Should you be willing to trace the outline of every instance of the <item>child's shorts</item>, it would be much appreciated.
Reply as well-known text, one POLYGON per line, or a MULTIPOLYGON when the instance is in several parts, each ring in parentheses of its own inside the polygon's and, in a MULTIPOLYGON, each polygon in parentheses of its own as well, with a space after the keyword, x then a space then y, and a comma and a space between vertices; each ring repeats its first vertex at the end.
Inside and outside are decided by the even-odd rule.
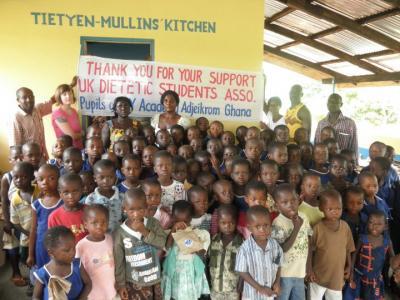
POLYGON ((127 282, 126 285, 127 290, 128 294, 128 300, 144 299, 149 300, 162 300, 163 298, 162 296, 161 285, 162 284, 158 283, 152 286, 142 287, 139 286, 133 283, 127 282))

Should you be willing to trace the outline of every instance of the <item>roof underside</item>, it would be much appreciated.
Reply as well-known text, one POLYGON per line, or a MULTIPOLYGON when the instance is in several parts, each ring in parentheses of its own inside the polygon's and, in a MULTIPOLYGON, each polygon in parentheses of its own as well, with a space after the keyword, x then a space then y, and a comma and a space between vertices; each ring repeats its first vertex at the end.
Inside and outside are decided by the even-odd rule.
POLYGON ((264 56, 265 60, 302 73, 326 83, 335 83, 341 86, 368 85, 385 85, 400 84, 400 0, 354 0, 350 1, 336 0, 265 0, 264 43, 264 56))

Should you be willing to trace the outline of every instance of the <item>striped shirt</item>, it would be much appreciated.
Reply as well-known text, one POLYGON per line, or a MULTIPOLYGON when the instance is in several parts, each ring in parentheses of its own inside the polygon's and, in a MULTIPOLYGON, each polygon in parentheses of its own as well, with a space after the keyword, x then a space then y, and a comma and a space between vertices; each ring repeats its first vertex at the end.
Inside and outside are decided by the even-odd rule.
POLYGON ((42 153, 46 160, 48 159, 48 153, 46 148, 44 127, 42 118, 52 112, 52 99, 43 103, 40 103, 35 106, 31 114, 28 114, 20 108, 18 108, 13 117, 9 129, 9 146, 22 145, 28 142, 34 142, 40 145, 42 153))
POLYGON ((341 150, 346 149, 352 150, 356 155, 358 159, 358 143, 357 128, 355 122, 351 118, 345 117, 341 111, 335 123, 330 123, 329 119, 330 113, 323 119, 319 122, 315 134, 315 138, 314 143, 321 143, 321 132, 324 127, 330 126, 334 128, 336 133, 336 138, 338 143, 341 150))
MULTIPOLYGON (((283 253, 282 249, 277 241, 269 237, 265 250, 259 247, 252 235, 246 240, 244 242, 237 253, 235 271, 238 272, 248 273, 256 282, 263 286, 271 288, 275 280, 278 269, 283 264, 283 253)), ((268 297, 260 294, 250 285, 246 282, 244 282, 243 297, 244 299, 260 300, 273 299, 272 297, 268 297)))

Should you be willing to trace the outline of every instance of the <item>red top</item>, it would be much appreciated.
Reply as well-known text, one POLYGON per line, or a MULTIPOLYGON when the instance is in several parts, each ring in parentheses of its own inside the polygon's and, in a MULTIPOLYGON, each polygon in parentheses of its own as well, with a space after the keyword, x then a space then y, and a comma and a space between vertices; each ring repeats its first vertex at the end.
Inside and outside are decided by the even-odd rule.
MULTIPOLYGON (((74 133, 81 133, 82 129, 80 123, 79 116, 77 112, 74 108, 71 108, 70 114, 65 111, 60 107, 52 112, 52 124, 57 138, 63 135, 64 133, 58 125, 57 126, 56 120, 60 118, 61 119, 68 123, 71 129, 74 133)), ((73 146, 79 149, 83 149, 83 143, 81 138, 79 139, 74 139, 73 142, 73 146)))
POLYGON ((60 206, 60 207, 52 212, 49 217, 48 222, 48 228, 59 226, 64 226, 70 229, 73 233, 75 237, 75 241, 78 242, 87 235, 87 233, 84 227, 83 221, 83 217, 84 213, 83 210, 84 206, 80 209, 76 211, 69 211, 65 210, 64 206, 60 206))

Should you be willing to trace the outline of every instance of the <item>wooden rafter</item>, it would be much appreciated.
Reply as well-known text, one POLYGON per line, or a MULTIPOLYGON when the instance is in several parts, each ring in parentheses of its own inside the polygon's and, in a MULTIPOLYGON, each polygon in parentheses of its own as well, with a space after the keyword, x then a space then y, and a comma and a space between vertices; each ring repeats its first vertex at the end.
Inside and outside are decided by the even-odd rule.
POLYGON ((386 71, 374 65, 359 59, 355 57, 337 49, 327 45, 303 35, 299 34, 280 26, 274 24, 270 24, 266 27, 270 30, 274 32, 290 38, 317 49, 334 56, 347 61, 362 68, 377 74, 385 73, 386 71))
POLYGON ((400 0, 382 0, 390 4, 394 7, 399 7, 400 9, 400 0))
MULTIPOLYGON (((356 22, 361 25, 364 25, 369 23, 375 21, 395 15, 400 14, 400 9, 398 8, 394 8, 389 10, 372 15, 362 18, 359 19, 354 22, 356 22)), ((339 26, 334 26, 334 27, 309 35, 309 38, 314 39, 318 39, 322 37, 342 31, 343 30, 345 30, 339 26)), ((300 43, 296 41, 292 41, 292 42, 287 43, 280 46, 279 49, 282 49, 294 46, 300 43)))
MULTIPOLYGON (((397 53, 390 49, 387 49, 383 50, 359 55, 355 55, 354 57, 361 60, 362 59, 363 59, 382 56, 389 55, 397 53)), ((332 63, 343 62, 343 59, 332 59, 332 60, 320 62, 317 64, 321 65, 330 64, 332 63)))
POLYGON ((297 63, 308 67, 319 71, 324 73, 331 77, 338 78, 343 78, 347 77, 339 73, 323 67, 315 63, 309 61, 290 54, 266 45, 264 45, 264 51, 267 52, 271 53, 280 57, 293 61, 297 63))
POLYGON ((265 18, 264 23, 264 27, 268 24, 273 22, 285 16, 285 15, 289 14, 295 10, 294 8, 288 7, 281 11, 277 13, 276 13, 270 17, 269 18, 265 18))
MULTIPOLYGON (((400 72, 395 72, 389 73, 389 72, 384 74, 368 75, 354 76, 342 78, 335 78, 335 83, 340 84, 347 83, 351 83, 355 84, 365 82, 370 82, 389 81, 400 82, 400 72)), ((322 82, 325 83, 332 83, 332 79, 323 79, 322 82)))
POLYGON ((366 38, 372 41, 382 45, 390 49, 400 52, 400 43, 397 41, 379 32, 368 27, 363 26, 358 23, 354 20, 320 6, 310 4, 308 0, 276 0, 288 6, 305 12, 318 18, 323 19, 332 23, 336 24, 340 27, 348 30, 366 38))

